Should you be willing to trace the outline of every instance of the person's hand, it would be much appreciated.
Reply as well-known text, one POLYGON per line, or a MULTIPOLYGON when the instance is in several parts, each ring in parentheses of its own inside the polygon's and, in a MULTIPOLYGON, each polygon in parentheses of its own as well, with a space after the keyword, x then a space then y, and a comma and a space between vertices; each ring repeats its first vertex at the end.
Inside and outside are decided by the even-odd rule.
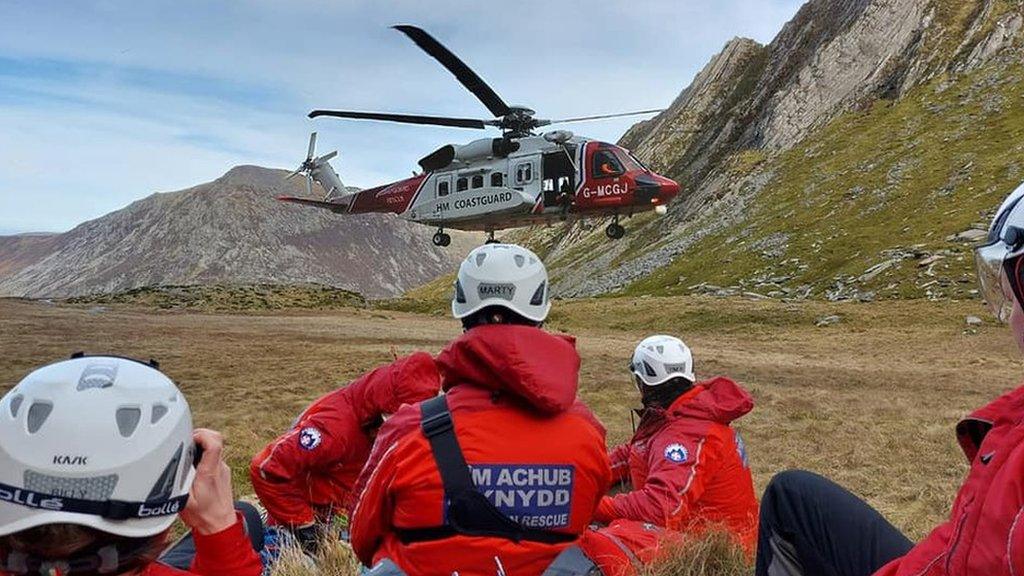
POLYGON ((198 429, 194 433, 194 440, 202 450, 202 457, 196 469, 195 477, 187 506, 180 516, 183 522, 195 532, 201 535, 209 535, 219 533, 233 526, 237 521, 233 498, 230 469, 223 459, 223 436, 214 430, 198 429))

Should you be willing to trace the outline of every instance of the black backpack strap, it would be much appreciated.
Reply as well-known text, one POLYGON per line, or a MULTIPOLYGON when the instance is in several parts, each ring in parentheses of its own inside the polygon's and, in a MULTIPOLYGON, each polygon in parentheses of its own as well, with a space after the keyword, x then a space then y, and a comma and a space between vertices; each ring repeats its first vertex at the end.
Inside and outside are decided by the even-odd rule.
POLYGON ((447 500, 461 491, 475 488, 469 467, 465 459, 454 431, 454 425, 445 395, 441 395, 421 403, 421 429, 430 444, 435 461, 440 473, 445 494, 447 500))
POLYGON ((443 539, 458 535, 485 536, 504 538, 518 542, 522 540, 553 544, 575 541, 578 537, 574 534, 526 528, 506 516, 497 508, 477 489, 455 433, 453 422, 446 397, 442 395, 421 403, 421 429, 430 444, 433 456, 441 476, 444 492, 447 523, 443 526, 396 530, 400 540, 405 544, 443 539))

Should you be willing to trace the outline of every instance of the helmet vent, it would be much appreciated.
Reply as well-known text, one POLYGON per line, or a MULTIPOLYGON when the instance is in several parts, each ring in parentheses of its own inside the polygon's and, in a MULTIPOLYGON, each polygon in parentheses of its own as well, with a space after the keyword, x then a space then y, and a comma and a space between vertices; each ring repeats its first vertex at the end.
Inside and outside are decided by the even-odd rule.
POLYGON ((180 445, 171 460, 166 466, 147 498, 147 501, 162 500, 169 498, 173 491, 175 484, 175 480, 183 452, 183 446, 180 445))
POLYGON ((169 410, 165 405, 161 404, 154 404, 152 408, 151 419, 151 424, 155 424, 167 414, 169 410))
POLYGON ((543 305, 545 296, 546 282, 542 282, 538 287, 532 297, 529 305, 538 306, 543 305))
POLYGON ((664 354, 664 346, 662 345, 658 345, 657 347, 656 345, 657 352, 660 354, 664 354))
POLYGON ((658 375, 657 374, 653 367, 645 361, 644 360, 643 364, 645 372, 649 377, 655 377, 658 375))
POLYGON ((81 391, 93 389, 103 389, 112 387, 117 376, 118 368, 118 363, 110 360, 92 362, 84 369, 79 379, 76 390, 81 391))
POLYGON ((122 407, 117 410, 116 415, 116 420, 119 431, 123 438, 129 438, 135 431, 141 419, 142 413, 141 409, 137 407, 122 407))
POLYGON ((119 478, 116 474, 92 477, 78 478, 57 477, 26 470, 24 474, 24 484, 26 489, 36 492, 98 501, 109 500, 115 491, 119 478))
POLYGON ((17 417, 19 410, 24 400, 24 396, 20 395, 15 395, 12 399, 9 406, 10 412, 12 417, 15 418, 17 417))
POLYGON ((456 281, 455 288, 456 295, 455 296, 457 303, 464 304, 467 302, 466 297, 460 281, 456 281))
POLYGON ((525 260, 526 261, 524 256, 520 254, 517 254, 513 256, 515 263, 518 268, 522 268, 525 264, 525 260))
POLYGON ((53 404, 48 402, 35 402, 29 408, 27 416, 27 425, 29 434, 34 434, 39 431, 53 410, 53 404))
POLYGON ((475 259, 477 267, 483 266, 482 265, 485 260, 486 260, 487 254, 486 252, 481 252, 476 255, 475 259))

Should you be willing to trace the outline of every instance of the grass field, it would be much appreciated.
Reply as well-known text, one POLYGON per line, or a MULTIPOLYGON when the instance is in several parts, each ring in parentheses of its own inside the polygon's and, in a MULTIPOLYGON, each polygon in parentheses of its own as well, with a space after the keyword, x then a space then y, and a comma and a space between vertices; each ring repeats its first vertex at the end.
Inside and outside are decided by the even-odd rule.
MULTIPOLYGON (((946 515, 966 466, 954 439, 953 426, 961 416, 1019 382, 1022 365, 1005 328, 989 321, 973 329, 964 324, 967 314, 989 317, 977 302, 886 301, 868 304, 809 302, 798 304, 680 297, 557 301, 549 327, 576 334, 583 359, 581 394, 608 426, 610 442, 623 442, 630 434, 629 410, 638 400, 623 367, 636 341, 653 332, 680 334, 694 349, 699 377, 726 374, 746 385, 756 398, 756 410, 737 424, 746 439, 759 491, 779 470, 796 467, 822 472, 863 496, 912 537, 919 538, 946 515), (839 324, 817 328, 816 319, 839 314, 839 324)), ((187 394, 199 425, 223 430, 229 438, 229 456, 240 495, 250 492, 246 475, 248 458, 288 425, 309 401, 382 362, 419 348, 435 352, 458 333, 455 322, 443 316, 361 308, 309 311, 261 311, 257 313, 170 311, 127 306, 59 305, 0 299, 0 391, 6 391, 32 368, 80 350, 156 358, 187 394)))

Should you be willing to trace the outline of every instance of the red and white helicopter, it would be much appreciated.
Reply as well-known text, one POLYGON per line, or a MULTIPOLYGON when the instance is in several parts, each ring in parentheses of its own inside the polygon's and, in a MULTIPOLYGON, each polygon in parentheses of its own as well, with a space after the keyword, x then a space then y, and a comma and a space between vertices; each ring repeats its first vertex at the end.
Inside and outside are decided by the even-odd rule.
POLYGON ((656 110, 552 120, 535 118, 533 109, 508 105, 461 60, 425 31, 413 26, 395 26, 449 71, 495 115, 493 120, 350 111, 314 110, 309 115, 310 119, 322 116, 479 129, 491 126, 502 129, 502 137, 479 139, 464 145, 445 145, 418 161, 423 172, 408 179, 356 192, 348 191, 329 162, 338 152, 315 157, 316 132, 311 135, 307 158, 288 178, 305 173, 310 197, 314 180, 328 192, 323 199, 280 197, 282 201, 328 209, 337 213, 391 212, 407 220, 438 228, 433 238, 434 245, 447 246, 451 240, 445 229, 487 231, 493 240, 494 230, 555 221, 597 217, 612 217, 605 234, 617 240, 626 234, 619 218, 652 209, 664 214, 666 206, 680 191, 678 183, 652 172, 627 150, 616 145, 580 137, 562 129, 535 135, 534 130, 542 126, 660 112, 656 110))

